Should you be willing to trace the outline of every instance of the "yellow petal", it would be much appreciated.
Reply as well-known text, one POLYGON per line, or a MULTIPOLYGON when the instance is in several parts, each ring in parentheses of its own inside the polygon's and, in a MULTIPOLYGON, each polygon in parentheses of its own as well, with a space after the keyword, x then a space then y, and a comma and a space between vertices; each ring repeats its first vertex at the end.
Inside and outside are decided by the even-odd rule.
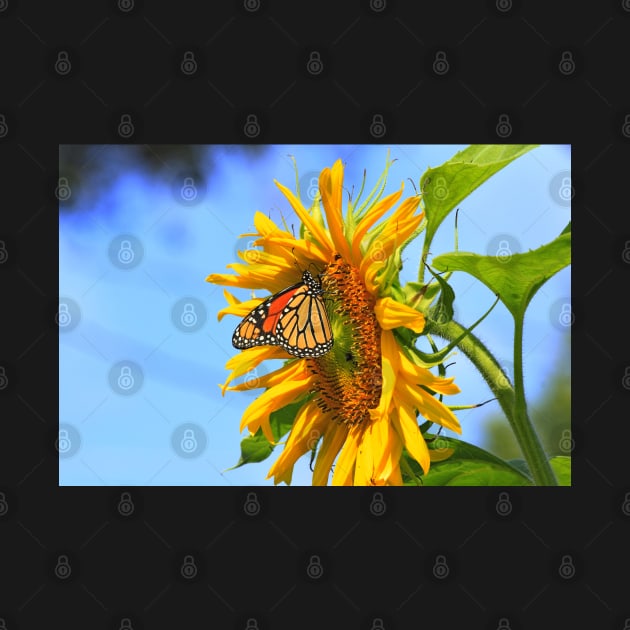
POLYGON ((322 263, 327 263, 329 259, 322 251, 316 243, 302 239, 297 240, 291 237, 272 237, 266 241, 271 248, 275 246, 284 250, 294 263, 297 262, 300 266, 305 267, 316 259, 322 263))
MULTIPOLYGON (((306 370, 303 361, 290 361, 280 368, 262 376, 258 377, 257 376, 242 384, 229 387, 229 391, 248 391, 252 389, 274 387, 287 379, 300 380, 308 379, 310 383, 313 379, 312 375, 306 370)), ((251 371, 256 366, 252 366, 245 374, 251 371)))
POLYGON ((254 217, 254 224, 260 235, 264 237, 274 234, 275 235, 284 235, 291 236, 287 231, 282 229, 266 215, 260 211, 256 211, 254 217))
POLYGON ((396 248, 401 246, 404 242, 418 226, 422 220, 423 214, 417 215, 413 214, 419 203, 419 197, 412 197, 404 200, 392 216, 387 219, 383 226, 371 241, 361 261, 360 268, 360 273, 370 293, 376 294, 378 284, 375 279, 378 272, 396 248))
POLYGON ((321 247, 326 253, 328 258, 332 258, 333 252, 333 246, 327 231, 320 226, 313 220, 308 212, 304 208, 301 203, 288 188, 276 181, 275 183, 285 196, 304 225, 321 247))
MULTIPOLYGON (((226 314, 236 315, 240 317, 245 317, 252 310, 265 300, 262 298, 255 298, 250 300, 242 302, 237 301, 226 307, 225 307, 218 312, 218 319, 220 322, 226 314)), ((228 292, 224 289, 224 295, 228 292)))
POLYGON ((392 472, 387 481, 387 485, 396 486, 403 486, 403 481, 401 472, 399 464, 397 465, 392 472))
MULTIPOLYGON (((381 363, 381 375, 382 381, 380 401, 376 408, 368 410, 373 421, 380 417, 387 417, 391 407, 391 402, 396 383, 396 375, 395 362, 390 354, 383 352, 381 363)), ((383 341, 380 346, 383 347, 383 341)))
POLYGON ((361 220, 358 224, 353 235, 352 250, 352 259, 355 265, 359 264, 361 260, 361 244, 368 230, 398 201, 402 194, 403 190, 403 185, 399 191, 391 194, 381 200, 372 207, 361 220))
POLYGON ((273 476, 275 485, 291 477, 286 473, 292 472, 295 461, 311 449, 323 431, 329 419, 322 416, 316 404, 309 402, 300 408, 296 416, 288 439, 281 454, 267 474, 267 479, 273 476))
POLYGON ((360 433, 355 426, 350 429, 336 463, 331 485, 339 485, 344 486, 349 485, 353 485, 355 463, 357 456, 360 433))
POLYGON ((384 330, 381 334, 381 348, 382 354, 392 366, 395 374, 397 374, 401 366, 401 360, 404 356, 400 347, 391 331, 384 330))
MULTIPOLYGON (((231 358, 226 363, 226 369, 233 370, 222 387, 223 396, 228 389, 228 386, 231 381, 240 376, 246 374, 259 365, 264 360, 277 358, 278 359, 286 358, 286 353, 280 346, 256 346, 243 351, 231 358)), ((285 366, 282 369, 289 367, 285 366)))
POLYGON ((387 330, 391 330, 398 327, 405 327, 410 329, 417 333, 421 333, 424 328, 425 322, 424 315, 415 309, 396 301, 389 297, 386 297, 381 299, 377 300, 374 311, 381 328, 387 330))
POLYGON ((344 226, 342 212, 342 201, 344 169, 341 160, 337 160, 331 169, 325 168, 321 171, 319 179, 319 187, 329 229, 330 235, 336 249, 345 260, 350 260, 350 248, 344 232, 344 226))
POLYGON ((400 355, 400 369, 402 378, 412 385, 423 385, 439 393, 448 395, 460 393, 460 389, 457 385, 453 383, 454 377, 450 377, 446 378, 437 376, 424 367, 413 364, 402 352, 400 355))
POLYGON ((388 415, 379 417, 374 420, 372 426, 373 439, 378 446, 374 456, 374 470, 372 476, 372 482, 386 482, 394 473, 395 469, 399 466, 399 462, 402 451, 402 442, 396 431, 393 430, 390 419, 388 415))
POLYGON ((413 405, 420 413, 424 418, 461 434, 461 427, 457 419, 448 407, 419 387, 411 385, 406 382, 397 387, 397 392, 404 401, 413 401, 413 405))
POLYGON ((296 401, 302 395, 308 392, 311 386, 311 380, 309 376, 307 379, 285 381, 265 391, 255 400, 248 406, 241 420, 240 430, 242 431, 247 425, 248 430, 253 434, 262 426, 265 436, 269 441, 273 443, 273 437, 269 431, 269 436, 266 429, 269 423, 269 417, 272 412, 296 401))
POLYGON ((325 486, 328 480, 329 474, 335 459, 344 443, 347 436, 348 430, 345 425, 338 424, 329 419, 325 434, 318 452, 313 474, 312 486, 325 486))
POLYGON ((357 455, 355 464, 354 485, 362 485, 360 486, 370 485, 374 475, 374 459, 375 451, 379 445, 374 443, 373 437, 373 426, 371 422, 370 425, 363 430, 359 439, 357 450, 357 455))
POLYGON ((430 458, 427 446, 419 428, 415 416, 407 405, 402 404, 398 406, 397 413, 392 414, 393 425, 398 432, 407 450, 410 454, 420 465, 425 473, 429 472, 430 458))

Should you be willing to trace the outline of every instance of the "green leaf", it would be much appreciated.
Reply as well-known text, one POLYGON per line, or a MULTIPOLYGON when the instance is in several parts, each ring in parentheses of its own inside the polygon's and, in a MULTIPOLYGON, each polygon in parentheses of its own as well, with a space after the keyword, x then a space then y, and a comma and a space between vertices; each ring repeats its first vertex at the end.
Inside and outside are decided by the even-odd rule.
POLYGON ((444 271, 465 271, 484 283, 491 291, 499 296, 501 300, 516 319, 522 316, 529 302, 540 287, 553 275, 571 263, 571 233, 567 232, 560 235, 553 241, 527 253, 517 253, 507 257, 487 256, 466 252, 454 252, 437 256, 433 262, 433 266, 444 271))
POLYGON ((531 477, 531 472, 527 463, 526 460, 518 458, 520 459, 513 459, 507 460, 510 465, 515 468, 519 470, 524 474, 529 477, 531 477))
POLYGON ((430 486, 527 486, 532 485, 531 479, 509 463, 478 447, 459 440, 440 436, 434 440, 428 441, 430 449, 443 448, 451 448, 455 451, 449 459, 439 462, 432 462, 428 475, 423 475, 419 465, 404 451, 408 466, 416 473, 416 480, 409 475, 403 475, 404 485, 417 485, 417 478, 421 480, 421 485, 430 486))
POLYGON ((428 248, 439 226, 450 212, 466 197, 486 180, 514 160, 538 145, 472 145, 458 153, 439 167, 427 169, 420 181, 427 221, 426 242, 428 248))
POLYGON ((271 413, 270 416, 270 423, 275 442, 277 442, 286 434, 287 434, 293 425, 297 413, 307 400, 305 399, 301 399, 282 408, 271 413))
MULTIPOLYGON (((257 463, 263 461, 269 457, 274 449, 274 445, 269 442, 264 435, 261 428, 255 434, 245 437, 241 442, 241 454, 239 460, 236 465, 226 470, 232 470, 240 467, 246 464, 257 463)), ((292 403, 270 414, 270 423, 276 444, 291 428, 298 411, 304 403, 304 399, 295 403, 292 403)))
POLYGON ((437 295, 440 287, 437 282, 428 284, 411 281, 405 284, 402 288, 403 299, 401 301, 420 311, 426 311, 437 295))
POLYGON ((260 428, 255 435, 244 438, 241 442, 241 455, 236 465, 228 470, 232 470, 240 467, 246 464, 257 463, 263 461, 268 458, 273 451, 274 447, 268 441, 263 434, 260 428))
POLYGON ((429 314, 430 319, 441 324, 444 324, 452 320, 454 312, 453 305, 455 298, 455 294, 448 282, 438 275, 432 274, 439 284, 441 289, 439 297, 435 305, 430 309, 429 314))
POLYGON ((560 486, 571 486, 571 458, 567 456, 555 456, 550 459, 549 462, 556 476, 560 486))

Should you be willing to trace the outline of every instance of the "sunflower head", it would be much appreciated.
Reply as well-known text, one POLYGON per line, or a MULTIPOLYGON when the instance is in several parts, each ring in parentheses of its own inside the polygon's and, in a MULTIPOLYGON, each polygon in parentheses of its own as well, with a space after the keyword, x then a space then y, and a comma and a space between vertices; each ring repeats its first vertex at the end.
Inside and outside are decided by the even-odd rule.
POLYGON ((234 335, 243 352, 229 360, 226 367, 231 371, 222 391, 245 389, 242 385, 229 386, 230 382, 270 358, 287 358, 284 366, 258 380, 258 385, 266 390, 248 407, 240 424, 254 434, 260 429, 272 444, 283 436, 275 435, 269 419, 274 411, 299 402, 284 449, 268 474, 276 482, 290 483, 295 461, 307 452, 316 453, 312 484, 325 486, 333 468, 332 485, 402 485, 401 457, 412 456, 426 473, 430 466, 430 454, 417 422, 427 420, 461 433, 457 418, 433 395, 459 393, 453 379, 434 376, 416 356, 413 345, 403 344, 400 339, 422 333, 425 321, 422 313, 403 302, 398 279, 403 246, 423 228, 423 213, 419 211, 420 197, 416 195, 401 200, 403 188, 385 197, 384 193, 390 162, 367 199, 347 200, 344 213, 343 165, 339 160, 330 168, 324 168, 319 177, 319 194, 307 210, 290 190, 276 182, 302 223, 298 239, 259 212, 254 216, 256 253, 238 253, 243 262, 228 265, 236 274, 211 274, 206 280, 223 285, 268 290, 273 296, 240 302, 226 290, 228 305, 218 315, 233 314, 245 318, 234 335), (316 282, 303 273, 301 282, 298 270, 311 267, 318 269, 316 282), (249 334, 254 341, 240 343, 249 334))

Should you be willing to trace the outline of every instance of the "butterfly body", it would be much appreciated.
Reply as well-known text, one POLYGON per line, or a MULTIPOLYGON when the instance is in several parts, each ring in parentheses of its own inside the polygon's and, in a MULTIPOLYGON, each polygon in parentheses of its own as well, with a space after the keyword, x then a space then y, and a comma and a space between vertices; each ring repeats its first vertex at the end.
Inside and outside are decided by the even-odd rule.
POLYGON ((332 331, 322 296, 323 292, 320 278, 315 278, 309 270, 302 273, 302 281, 286 288, 270 297, 255 308, 244 318, 234 332, 232 339, 233 346, 239 350, 262 345, 280 345, 290 354, 300 358, 321 356, 329 351, 333 344, 332 331))

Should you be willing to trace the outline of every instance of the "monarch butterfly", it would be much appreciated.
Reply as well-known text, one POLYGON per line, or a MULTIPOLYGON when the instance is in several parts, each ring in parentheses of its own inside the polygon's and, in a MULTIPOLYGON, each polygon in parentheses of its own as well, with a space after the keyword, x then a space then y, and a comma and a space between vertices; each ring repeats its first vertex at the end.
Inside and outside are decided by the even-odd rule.
POLYGON ((320 278, 315 278, 308 270, 302 273, 302 281, 280 291, 267 299, 249 313, 236 328, 232 338, 232 345, 239 350, 261 345, 280 345, 290 354, 300 358, 321 356, 329 351, 334 343, 331 327, 322 297, 323 291, 320 278))

